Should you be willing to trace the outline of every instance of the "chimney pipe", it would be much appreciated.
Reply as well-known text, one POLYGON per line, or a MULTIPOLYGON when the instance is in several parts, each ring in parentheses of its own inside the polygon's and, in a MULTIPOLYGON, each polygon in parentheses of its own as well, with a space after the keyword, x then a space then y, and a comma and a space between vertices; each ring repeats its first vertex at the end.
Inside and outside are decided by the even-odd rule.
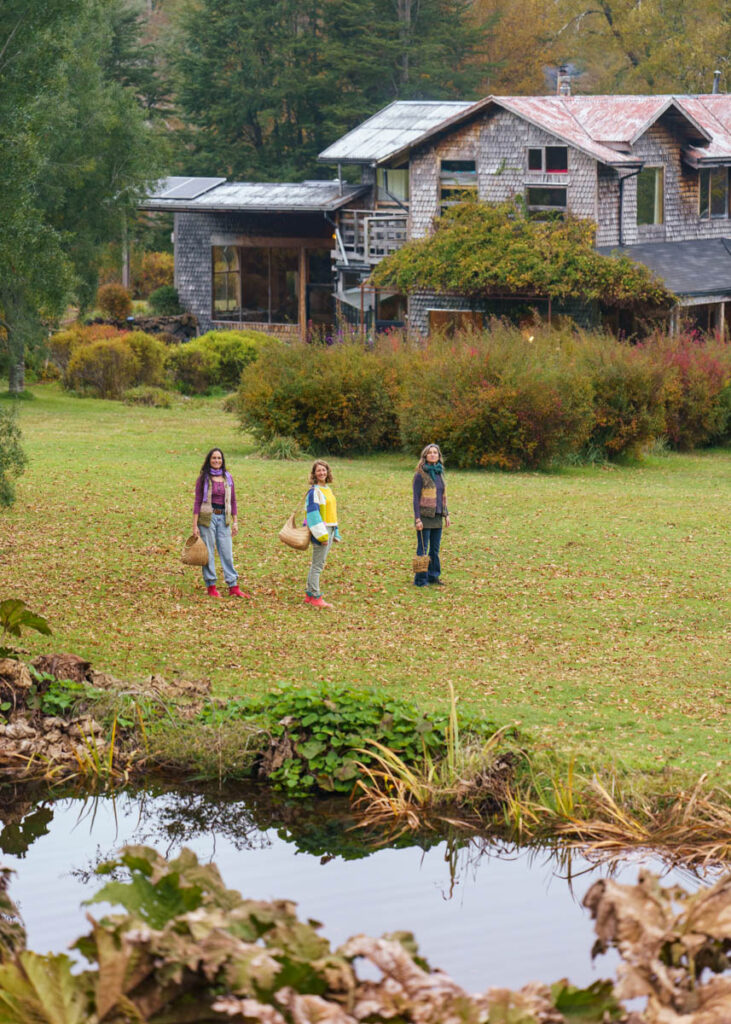
POLYGON ((560 95, 571 96, 571 75, 567 65, 561 65, 558 70, 557 79, 557 94, 560 95))
POLYGON ((712 94, 718 94, 720 91, 720 84, 721 70, 715 70, 713 79, 712 94))

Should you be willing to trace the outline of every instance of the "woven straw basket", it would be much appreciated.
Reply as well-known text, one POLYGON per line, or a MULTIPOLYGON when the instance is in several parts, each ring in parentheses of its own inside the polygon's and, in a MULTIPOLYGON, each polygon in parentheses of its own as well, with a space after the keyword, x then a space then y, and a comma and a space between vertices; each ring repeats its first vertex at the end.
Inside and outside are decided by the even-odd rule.
POLYGON ((207 564, 209 560, 209 555, 207 547, 204 541, 199 537, 192 535, 185 541, 182 552, 182 560, 183 564, 197 566, 203 566, 207 564))
POLYGON ((285 544, 297 550, 307 550, 310 545, 310 529, 306 526, 297 526, 294 512, 287 519, 279 533, 279 539, 285 544))
POLYGON ((427 553, 426 555, 415 555, 413 559, 413 569, 414 573, 420 573, 427 572, 429 567, 430 557, 427 553))

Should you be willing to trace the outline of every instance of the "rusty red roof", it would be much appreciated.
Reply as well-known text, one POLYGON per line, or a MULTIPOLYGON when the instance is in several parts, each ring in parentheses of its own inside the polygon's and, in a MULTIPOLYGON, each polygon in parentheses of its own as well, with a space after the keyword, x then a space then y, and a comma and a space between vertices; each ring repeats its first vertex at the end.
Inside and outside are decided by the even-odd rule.
MULTIPOLYGON (((731 163, 731 94, 710 94, 694 96, 659 95, 655 96, 612 95, 582 96, 547 95, 537 96, 490 96, 471 104, 452 104, 450 110, 439 111, 450 115, 436 121, 434 104, 430 104, 430 117, 420 119, 418 109, 413 110, 408 137, 381 139, 382 149, 369 155, 370 162, 385 163, 403 157, 411 150, 492 108, 504 108, 605 164, 618 167, 637 166, 640 161, 632 152, 632 146, 659 118, 664 117, 683 135, 686 144, 685 157, 693 164, 724 162, 731 163)), ((379 128, 379 118, 401 104, 394 104, 365 124, 379 128)), ((339 158, 346 162, 354 154, 338 150, 339 158)), ((336 144, 319 157, 331 156, 340 143, 336 144)))

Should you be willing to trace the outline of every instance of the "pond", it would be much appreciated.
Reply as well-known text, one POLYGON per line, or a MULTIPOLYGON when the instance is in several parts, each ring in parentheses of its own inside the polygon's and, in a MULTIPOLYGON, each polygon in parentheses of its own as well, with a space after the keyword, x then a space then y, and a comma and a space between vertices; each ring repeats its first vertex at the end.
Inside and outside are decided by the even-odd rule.
MULTIPOLYGON (((431 967, 441 967, 469 991, 481 991, 492 985, 516 988, 532 980, 551 982, 565 976, 579 986, 614 974, 617 961, 611 953, 592 964, 593 925, 580 901, 593 880, 610 872, 624 882, 635 882, 641 865, 665 873, 661 859, 638 855, 614 865, 597 866, 578 854, 559 850, 522 848, 484 840, 459 841, 431 834, 370 850, 362 837, 342 815, 343 803, 271 804, 258 792, 227 794, 158 789, 92 797, 70 793, 35 800, 26 790, 0 786, 1 862, 16 870, 9 889, 24 918, 30 947, 38 952, 60 952, 88 928, 81 902, 101 887, 93 868, 127 843, 144 843, 171 857, 188 845, 202 861, 215 861, 226 884, 255 899, 289 898, 298 903, 300 916, 323 921, 323 934, 336 944, 359 932, 375 936, 394 930, 412 930, 431 967)), ((688 888, 697 888, 702 880, 678 870, 666 874, 688 888)), ((90 909, 97 918, 105 911, 99 904, 90 909)))

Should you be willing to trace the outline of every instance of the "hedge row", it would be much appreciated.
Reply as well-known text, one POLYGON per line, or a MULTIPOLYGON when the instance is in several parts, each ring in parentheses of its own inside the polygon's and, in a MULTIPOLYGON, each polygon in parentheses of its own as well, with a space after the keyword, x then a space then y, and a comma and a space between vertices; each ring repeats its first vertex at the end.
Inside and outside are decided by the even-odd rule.
POLYGON ((635 347, 606 335, 542 329, 527 337, 516 328, 496 323, 490 331, 413 347, 394 334, 370 350, 355 342, 331 347, 264 345, 255 368, 244 370, 235 405, 241 425, 263 443, 284 434, 314 452, 344 453, 404 448, 415 453, 430 439, 438 439, 454 466, 515 469, 544 466, 557 459, 634 457, 655 440, 664 438, 673 448, 688 449, 727 441, 731 436, 731 346, 721 341, 656 336, 635 347))
POLYGON ((88 327, 77 326, 54 334, 49 342, 49 355, 66 388, 100 397, 118 399, 131 389, 145 386, 155 388, 174 387, 188 394, 203 394, 215 386, 230 390, 238 386, 243 368, 256 359, 262 342, 269 340, 266 335, 251 331, 212 331, 190 342, 168 345, 157 337, 139 331, 125 332, 106 325, 96 325, 88 327))

